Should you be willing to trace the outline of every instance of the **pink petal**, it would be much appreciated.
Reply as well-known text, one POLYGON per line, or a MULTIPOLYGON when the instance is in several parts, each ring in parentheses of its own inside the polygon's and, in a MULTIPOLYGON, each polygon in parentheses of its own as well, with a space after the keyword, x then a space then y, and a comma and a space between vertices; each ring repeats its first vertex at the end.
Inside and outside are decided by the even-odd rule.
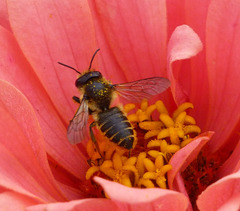
POLYGON ((225 162, 221 168, 219 169, 218 174, 218 178, 221 178, 228 175, 232 173, 234 173, 240 170, 240 140, 238 140, 238 143, 231 155, 225 162))
POLYGON ((167 38, 166 29, 166 6, 164 0, 154 0, 150 1, 146 0, 140 2, 136 1, 127 1, 121 0, 117 1, 109 0, 98 1, 90 0, 89 2, 96 28, 96 33, 98 45, 102 50, 103 63, 102 68, 106 73, 105 75, 116 83, 117 83, 155 76, 166 76, 165 67, 166 69, 166 42, 167 38))
POLYGON ((200 40, 196 33, 189 27, 187 25, 183 25, 176 28, 171 37, 169 42, 168 49, 167 61, 168 67, 168 74, 170 79, 172 83, 172 87, 171 85, 173 96, 177 104, 179 104, 188 101, 189 99, 187 95, 189 93, 188 90, 190 88, 188 83, 186 83, 188 77, 188 73, 184 72, 181 72, 179 66, 172 66, 175 61, 186 59, 190 58, 194 56, 200 51, 202 50, 202 45, 200 40))
POLYGON ((132 210, 130 211, 139 210, 159 210, 157 209, 166 210, 185 210, 187 206, 187 198, 183 194, 169 190, 158 189, 156 188, 150 189, 146 189, 130 188, 122 185, 118 183, 112 182, 95 176, 94 180, 102 186, 107 194, 117 205, 121 210, 132 210))
MULTIPOLYGON (((0 62, 1 68, 0 75, 1 79, 6 80, 13 84, 26 96, 33 106, 36 112, 46 144, 46 149, 48 153, 57 163, 61 163, 63 167, 76 176, 81 178, 85 177, 83 170, 87 168, 87 164, 83 155, 79 151, 77 147, 74 147, 68 143, 66 135, 66 125, 63 124, 62 120, 59 116, 47 94, 32 69, 29 65, 18 46, 13 37, 9 32, 2 28, 0 28, 0 54, 1 58, 0 62)), ((12 103, 14 104, 14 100, 12 103)))
MULTIPOLYGON (((48 179, 46 179, 46 175, 43 179, 38 177, 34 178, 31 174, 34 174, 35 168, 28 169, 17 160, 11 152, 0 143, 0 167, 1 165, 0 172, 0 186, 31 198, 37 202, 35 203, 51 202, 56 200, 51 196, 50 192, 55 192, 51 186, 48 179), (46 182, 46 184, 42 183, 46 182)), ((59 197, 60 194, 54 193, 54 197, 59 200, 64 198, 59 197)), ((38 166, 36 166, 36 170, 40 170, 38 166)), ((38 173, 42 176, 42 170, 38 173)), ((34 157, 30 157, 27 159, 34 159, 34 157)))
POLYGON ((177 174, 177 173, 181 171, 181 172, 184 171, 187 166, 197 157, 199 152, 202 148, 211 138, 213 134, 212 132, 207 132, 209 133, 204 133, 197 137, 190 143, 186 146, 174 154, 174 155, 170 160, 169 164, 171 164, 173 168, 172 169, 172 170, 168 172, 168 184, 170 189, 174 189, 177 187, 174 187, 174 181, 177 174))
MULTIPOLYGON (((188 60, 181 61, 181 65, 178 66, 181 73, 182 80, 184 80, 185 86, 185 90, 190 102, 194 104, 194 110, 191 111, 191 113, 197 121, 198 125, 202 128, 205 126, 207 113, 209 105, 209 100, 208 75, 206 67, 205 36, 206 30, 206 21, 209 4, 211 0, 176 0, 172 1, 167 1, 168 21, 168 33, 170 36, 176 27, 182 24, 186 24, 192 28, 200 38, 203 44, 203 50, 196 56, 188 60), (205 115, 202 114, 202 111, 205 111, 205 115)), ((204 130, 208 130, 206 127, 204 130)))
MULTIPOLYGON (((9 169, 4 173, 11 174, 14 178, 20 176, 14 164, 10 165, 10 160, 8 163, 7 155, 8 153, 16 159, 25 169, 42 187, 44 189, 52 196, 59 200, 63 200, 64 198, 59 189, 51 173, 48 163, 44 146, 43 136, 33 109, 25 97, 14 87, 8 83, 0 81, 0 117, 1 115, 0 124, 0 140, 5 154, 0 153, 4 157, 0 160, 4 163, 0 165, 2 168, 9 169), (5 159, 5 164, 2 159, 5 159)), ((21 180, 27 180, 26 178, 22 177, 21 180)), ((1 180, 4 186, 4 180, 1 180)), ((0 172, 3 173, 3 169, 0 172)))
POLYGON ((31 198, 15 192, 10 191, 6 191, 0 194, 0 204, 1 210, 14 211, 19 210, 17 211, 25 210, 26 207, 39 203, 38 201, 31 198))
POLYGON ((200 210, 239 210, 240 206, 240 173, 238 170, 238 172, 225 177, 210 186, 204 191, 202 193, 199 197, 197 201, 197 205, 200 210))
POLYGON ((216 134, 210 144, 212 151, 216 151, 226 142, 234 147, 236 144, 238 139, 234 139, 228 140, 231 134, 235 134, 239 127, 240 123, 240 114, 239 110, 240 106, 240 82, 239 84, 240 77, 240 73, 239 69, 240 65, 240 26, 240 15, 239 17, 240 9, 239 2, 235 0, 213 0, 210 5, 208 14, 206 30, 206 51, 207 59, 206 57, 208 71, 209 83, 209 107, 208 120, 206 123, 206 129, 216 131, 216 134))
POLYGON ((84 210, 93 210, 100 211, 105 210, 107 211, 118 210, 116 205, 111 200, 105 199, 87 199, 83 200, 78 200, 62 203, 54 203, 37 205, 29 207, 25 210, 30 211, 48 211, 65 210, 69 211, 84 210))
POLYGON ((10 31, 11 31, 10 23, 9 22, 8 17, 7 4, 6 0, 0 0, 0 6, 1 4, 0 11, 0 26, 4 27, 5 28, 10 31))
POLYGON ((41 1, 9 0, 7 3, 10 23, 15 36, 24 54, 36 73, 51 99, 55 107, 62 116, 66 124, 72 117, 75 111, 71 97, 78 92, 74 84, 75 80, 77 76, 75 72, 58 64, 59 61, 79 69, 81 71, 87 69, 93 53, 96 49, 94 36, 93 25, 87 2, 75 0, 69 1, 58 1, 54 2, 45 0, 41 1))

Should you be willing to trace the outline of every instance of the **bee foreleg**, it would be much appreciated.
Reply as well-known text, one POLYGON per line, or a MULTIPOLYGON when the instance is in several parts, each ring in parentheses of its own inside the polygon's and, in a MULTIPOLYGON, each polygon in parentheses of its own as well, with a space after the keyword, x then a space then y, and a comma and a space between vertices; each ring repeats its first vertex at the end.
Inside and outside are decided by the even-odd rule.
POLYGON ((96 126, 96 122, 92 122, 89 127, 90 133, 91 138, 93 142, 95 145, 97 151, 103 160, 104 160, 104 158, 101 153, 100 150, 98 143, 95 138, 92 128, 95 126, 96 126))
POLYGON ((79 97, 75 96, 73 96, 72 99, 76 102, 80 104, 80 100, 79 97))

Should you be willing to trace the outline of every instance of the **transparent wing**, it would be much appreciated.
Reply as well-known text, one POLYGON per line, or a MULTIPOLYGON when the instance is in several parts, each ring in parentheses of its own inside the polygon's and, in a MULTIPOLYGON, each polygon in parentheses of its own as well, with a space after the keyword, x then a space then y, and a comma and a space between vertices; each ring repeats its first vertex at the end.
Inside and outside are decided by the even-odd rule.
POLYGON ((87 128, 86 128, 88 120, 88 114, 89 116, 88 110, 88 106, 87 102, 83 99, 76 113, 70 123, 68 127, 67 134, 68 139, 71 144, 76 144, 84 140, 87 136, 87 128))
POLYGON ((141 102, 143 98, 147 99, 151 97, 152 96, 159 94, 164 91, 170 86, 170 82, 167 78, 159 77, 151 77, 153 78, 148 78, 131 82, 121 84, 117 84, 113 85, 113 86, 120 96, 131 102, 141 102))

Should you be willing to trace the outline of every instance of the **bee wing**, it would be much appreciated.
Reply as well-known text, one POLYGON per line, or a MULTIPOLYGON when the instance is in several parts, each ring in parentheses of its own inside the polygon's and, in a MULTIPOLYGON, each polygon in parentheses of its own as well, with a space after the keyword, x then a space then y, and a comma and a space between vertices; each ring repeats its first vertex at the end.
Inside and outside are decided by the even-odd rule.
POLYGON ((86 126, 88 121, 88 105, 86 101, 86 100, 83 99, 80 106, 79 107, 73 118, 70 122, 69 127, 68 125, 67 135, 68 139, 71 144, 76 144, 84 140, 87 136, 87 130, 86 126))
POLYGON ((153 78, 148 78, 131 82, 121 84, 117 84, 113 85, 115 89, 120 95, 121 96, 129 101, 134 102, 141 102, 143 98, 144 99, 148 99, 152 96, 159 94, 164 91, 170 86, 170 82, 167 78, 159 77, 151 77, 153 78))

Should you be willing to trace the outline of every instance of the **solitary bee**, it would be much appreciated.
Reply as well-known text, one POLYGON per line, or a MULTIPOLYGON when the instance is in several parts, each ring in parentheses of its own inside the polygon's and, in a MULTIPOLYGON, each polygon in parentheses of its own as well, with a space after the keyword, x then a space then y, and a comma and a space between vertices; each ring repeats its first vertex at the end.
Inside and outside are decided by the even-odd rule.
POLYGON ((170 83, 168 79, 161 77, 154 77, 121 84, 113 84, 105 79, 99 71, 92 70, 91 67, 93 60, 96 54, 100 49, 98 49, 94 54, 90 62, 87 72, 81 73, 74 68, 59 62, 57 63, 72 69, 81 75, 78 78, 75 82, 75 86, 79 89, 82 94, 81 98, 74 96, 73 99, 80 104, 80 105, 75 114, 68 127, 67 134, 68 139, 71 144, 76 144, 84 140, 87 134, 87 130, 86 126, 88 122, 88 115, 93 115, 94 121, 90 124, 89 129, 91 138, 95 145, 97 150, 101 156, 92 128, 97 125, 104 135, 116 144, 129 150, 133 148, 133 143, 135 139, 133 127, 123 112, 119 107, 111 107, 111 102, 112 104, 114 94, 117 93, 121 96, 132 101, 139 102, 143 99, 161 93, 169 87, 170 83))

